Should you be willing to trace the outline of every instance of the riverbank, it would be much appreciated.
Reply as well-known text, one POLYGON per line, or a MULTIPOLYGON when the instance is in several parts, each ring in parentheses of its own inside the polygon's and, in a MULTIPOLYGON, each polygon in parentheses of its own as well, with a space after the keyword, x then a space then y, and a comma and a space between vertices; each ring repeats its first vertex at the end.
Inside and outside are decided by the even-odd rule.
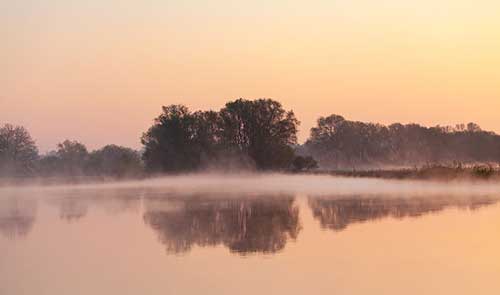
POLYGON ((206 176, 215 175, 238 176, 242 178, 270 175, 308 175, 327 176, 351 178, 367 178, 397 180, 460 181, 500 181, 500 167, 496 167, 485 165, 468 166, 466 167, 458 166, 430 165, 418 168, 384 169, 362 170, 317 170, 306 172, 294 173, 284 172, 276 174, 274 173, 257 173, 254 171, 245 171, 225 173, 220 171, 213 172, 203 171, 184 174, 168 175, 143 175, 136 177, 105 177, 83 176, 61 177, 32 177, 0 178, 0 187, 11 186, 36 185, 46 186, 66 184, 68 185, 87 184, 97 184, 111 182, 138 181, 143 180, 152 180, 164 177, 175 177, 203 175, 206 176))
POLYGON ((500 168, 487 165, 479 165, 467 167, 457 166, 433 165, 417 168, 387 169, 365 170, 332 170, 314 171, 313 174, 325 174, 334 176, 351 177, 371 178, 392 179, 397 179, 402 180, 406 179, 413 180, 441 180, 445 181, 460 180, 482 181, 491 180, 500 181, 500 168))

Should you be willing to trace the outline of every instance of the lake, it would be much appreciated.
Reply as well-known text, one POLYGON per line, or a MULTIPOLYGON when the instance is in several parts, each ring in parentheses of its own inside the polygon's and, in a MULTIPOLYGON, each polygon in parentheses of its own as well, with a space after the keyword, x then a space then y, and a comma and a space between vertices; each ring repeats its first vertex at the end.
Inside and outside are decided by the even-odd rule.
POLYGON ((39 187, 0 187, 0 295, 33 294, 248 294, 500 294, 500 189, 497 184, 479 183, 474 184, 394 181, 308 176, 267 175, 201 176, 174 177, 115 184, 39 187))

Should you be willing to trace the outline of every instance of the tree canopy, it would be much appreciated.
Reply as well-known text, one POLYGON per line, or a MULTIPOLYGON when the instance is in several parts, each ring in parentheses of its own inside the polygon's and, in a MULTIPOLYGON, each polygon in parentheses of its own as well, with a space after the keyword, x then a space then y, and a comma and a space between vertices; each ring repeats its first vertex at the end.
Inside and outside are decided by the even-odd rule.
POLYGON ((305 150, 317 159, 322 167, 339 168, 361 168, 385 165, 404 166, 456 161, 465 162, 500 162, 500 137, 494 133, 483 131, 476 123, 463 124, 452 127, 426 127, 416 124, 404 124, 397 123, 387 126, 379 124, 350 121, 338 115, 319 118, 316 127, 312 128, 310 137, 304 146, 305 150))
POLYGON ((102 148, 90 153, 86 165, 86 173, 90 175, 101 176, 128 177, 137 176, 142 174, 142 162, 139 153, 132 149, 115 145, 107 145, 102 148))
POLYGON ((66 140, 57 145, 57 150, 41 156, 37 163, 37 169, 39 174, 45 176, 56 176, 63 177, 86 176, 115 177, 120 178, 138 176, 142 174, 143 166, 139 153, 129 148, 115 145, 107 145, 100 149, 95 150, 89 153, 85 145, 77 141, 66 140))
POLYGON ((279 102, 269 99, 248 100, 239 99, 228 103, 219 112, 209 111, 199 111, 192 113, 187 107, 180 105, 174 105, 163 107, 163 113, 155 119, 154 124, 148 131, 143 134, 142 141, 144 148, 143 158, 148 171, 161 172, 190 171, 202 168, 210 163, 223 161, 228 157, 234 157, 242 162, 251 161, 258 170, 285 169, 289 167, 294 155, 291 145, 297 142, 297 127, 299 123, 292 111, 286 111, 279 102))
MULTIPOLYGON (((141 136, 142 152, 111 144, 90 152, 84 144, 74 140, 66 140, 58 144, 56 150, 40 156, 34 141, 24 127, 7 124, 0 128, 0 176, 94 176, 128 177, 143 175, 143 172, 156 173, 182 173, 216 168, 226 171, 236 169, 253 169, 261 171, 306 171, 318 168, 347 170, 356 169, 419 166, 432 164, 471 163, 500 163, 500 136, 492 132, 484 131, 477 123, 459 124, 453 127, 445 126, 426 127, 416 124, 405 124, 397 123, 386 125, 348 120, 337 114, 318 118, 316 126, 311 129, 309 138, 303 145, 297 144, 298 121, 293 111, 287 110, 277 101, 270 99, 249 100, 240 98, 227 103, 218 111, 190 111, 185 105, 174 105, 164 106, 160 115, 155 118, 152 126, 141 136)), ((490 173, 486 170, 477 172, 484 174, 490 173)))
POLYGON ((35 166, 34 164, 38 156, 38 150, 33 139, 31 137, 28 131, 24 127, 7 124, 0 128, 0 175, 23 176, 33 174, 35 166))

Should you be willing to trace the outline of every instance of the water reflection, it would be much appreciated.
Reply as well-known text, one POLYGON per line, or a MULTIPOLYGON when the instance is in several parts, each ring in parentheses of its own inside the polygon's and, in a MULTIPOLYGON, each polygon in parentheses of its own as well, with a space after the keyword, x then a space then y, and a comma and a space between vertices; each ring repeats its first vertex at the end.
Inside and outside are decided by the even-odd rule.
MULTIPOLYGON (((95 209, 110 215, 127 212, 132 213, 131 218, 140 222, 141 215, 145 224, 156 232, 159 240, 165 247, 167 252, 177 254, 189 252, 195 246, 204 247, 225 246, 232 252, 241 254, 256 253, 275 253, 284 249, 289 240, 295 240, 301 230, 299 214, 299 204, 294 197, 274 195, 256 196, 247 195, 239 196, 224 195, 216 196, 208 194, 188 195, 177 192, 166 192, 160 189, 98 189, 70 190, 51 192, 44 195, 22 196, 11 196, 0 198, 0 233, 11 240, 28 235, 35 224, 39 200, 51 207, 55 207, 61 220, 75 223, 85 218, 95 209)), ((417 217, 451 208, 473 210, 497 203, 497 198, 484 196, 464 197, 423 196, 418 197, 356 196, 332 196, 328 197, 307 197, 307 203, 315 219, 319 221, 322 228, 337 231, 345 230, 350 224, 370 221, 388 217, 396 218, 417 217)), ((40 216, 44 215, 45 210, 40 210, 40 216)))
POLYGON ((59 201, 60 211, 59 215, 61 219, 70 222, 79 220, 87 215, 88 211, 88 202, 79 198, 67 197, 69 198, 64 198, 59 201))
POLYGON ((100 209, 111 215, 126 212, 139 212, 140 208, 142 191, 132 189, 118 189, 116 190, 81 190, 67 191, 51 195, 48 202, 52 205, 58 207, 59 211, 59 215, 61 219, 70 222, 78 221, 86 216, 91 207, 100 209))
POLYGON ((37 201, 32 199, 24 198, 16 196, 11 196, 13 197, 0 198, 0 233, 9 239, 14 239, 26 236, 32 229, 35 223, 37 208, 37 201))
POLYGON ((195 245, 203 247, 223 245, 233 252, 244 254, 256 252, 263 253, 274 253, 283 249, 289 239, 295 240, 301 228, 299 220, 299 210, 292 197, 275 198, 271 197, 253 198, 209 198, 201 196, 199 197, 177 198, 146 198, 144 202, 145 212, 143 217, 146 224, 152 227, 158 234, 160 242, 164 244, 168 253, 183 253, 188 251, 195 245))
POLYGON ((322 228, 337 231, 341 231, 347 228, 350 224, 370 221, 388 217, 398 218, 413 217, 418 217, 453 207, 461 209, 473 210, 496 203, 498 199, 490 197, 475 197, 471 198, 435 196, 431 197, 414 197, 388 198, 383 196, 371 197, 354 196, 340 199, 335 197, 321 198, 309 198, 308 202, 315 218, 319 220, 322 228))

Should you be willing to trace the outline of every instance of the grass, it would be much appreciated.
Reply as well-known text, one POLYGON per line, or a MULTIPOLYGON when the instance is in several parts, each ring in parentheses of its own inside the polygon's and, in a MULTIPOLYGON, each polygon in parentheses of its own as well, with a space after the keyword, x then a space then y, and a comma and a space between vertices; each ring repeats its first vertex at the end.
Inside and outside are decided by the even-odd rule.
POLYGON ((461 165, 450 166, 446 165, 435 164, 431 165, 426 165, 420 168, 388 169, 368 170, 336 171, 323 171, 318 173, 325 173, 331 175, 349 177, 364 177, 390 179, 411 179, 434 180, 500 180, 500 167, 496 168, 491 165, 485 164, 478 164, 473 166, 465 167, 461 165))

